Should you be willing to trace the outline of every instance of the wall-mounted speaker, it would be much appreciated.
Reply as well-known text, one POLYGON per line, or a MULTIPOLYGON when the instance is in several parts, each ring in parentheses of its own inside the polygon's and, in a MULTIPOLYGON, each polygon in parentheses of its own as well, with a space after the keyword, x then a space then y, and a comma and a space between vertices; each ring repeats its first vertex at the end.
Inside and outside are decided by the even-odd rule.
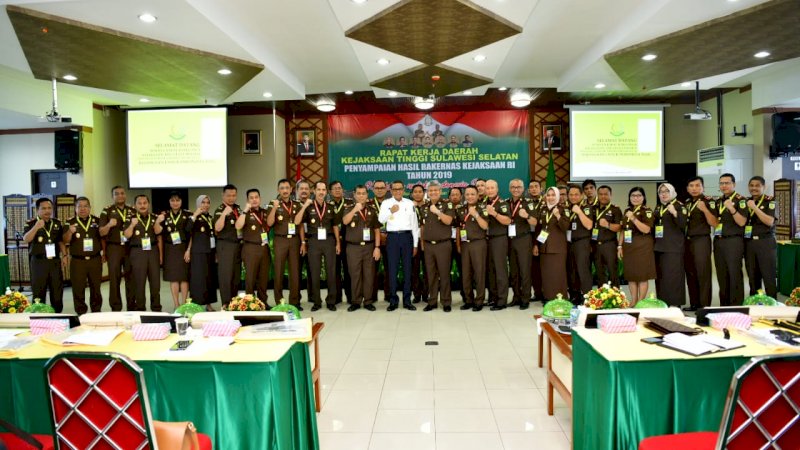
POLYGON ((55 167, 58 169, 67 170, 76 174, 80 169, 81 141, 81 135, 80 131, 67 129, 69 130, 58 130, 54 133, 55 137, 55 145, 54 149, 55 155, 55 167))

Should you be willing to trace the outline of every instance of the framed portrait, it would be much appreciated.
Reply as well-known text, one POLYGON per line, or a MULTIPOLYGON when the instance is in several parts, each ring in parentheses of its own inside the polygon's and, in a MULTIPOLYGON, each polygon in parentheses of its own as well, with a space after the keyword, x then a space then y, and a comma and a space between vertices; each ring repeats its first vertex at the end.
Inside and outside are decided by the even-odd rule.
POLYGON ((546 152, 552 149, 554 151, 561 151, 563 147, 562 142, 563 137, 562 132, 562 127, 560 123, 546 123, 542 125, 542 151, 546 152))
POLYGON ((316 155, 315 140, 315 130, 311 129, 298 129, 295 133, 296 155, 300 157, 313 157, 316 155))
POLYGON ((262 153, 261 140, 261 130, 243 130, 241 139, 242 141, 242 153, 245 155, 259 155, 262 153))

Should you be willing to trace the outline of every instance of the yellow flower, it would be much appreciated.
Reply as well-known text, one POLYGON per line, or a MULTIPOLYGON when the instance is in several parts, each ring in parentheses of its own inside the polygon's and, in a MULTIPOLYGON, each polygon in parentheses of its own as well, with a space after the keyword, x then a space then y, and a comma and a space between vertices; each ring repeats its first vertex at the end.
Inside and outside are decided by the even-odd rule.
POLYGON ((16 311, 16 309, 12 307, 13 308, 11 308, 7 311, 10 313, 15 313, 16 311))

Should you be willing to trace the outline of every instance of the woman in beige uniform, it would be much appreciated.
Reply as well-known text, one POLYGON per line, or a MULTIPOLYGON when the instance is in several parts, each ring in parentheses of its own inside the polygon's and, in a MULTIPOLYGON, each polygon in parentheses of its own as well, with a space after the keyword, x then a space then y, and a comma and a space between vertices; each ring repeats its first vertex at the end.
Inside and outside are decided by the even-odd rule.
POLYGON ((568 248, 566 233, 570 225, 564 210, 564 206, 560 201, 559 189, 555 187, 549 187, 545 195, 545 204, 540 208, 537 221, 541 226, 536 240, 538 245, 533 245, 533 255, 540 255, 543 285, 543 293, 547 301, 554 298, 559 294, 567 298, 567 286, 566 267, 568 248))
POLYGON ((653 212, 646 205, 646 196, 642 187, 634 187, 629 192, 629 198, 628 207, 624 213, 622 224, 622 232, 619 237, 618 246, 619 259, 623 259, 624 277, 628 282, 631 295, 629 299, 632 306, 645 297, 648 290, 648 282, 656 277, 654 249, 654 240, 651 232, 655 218, 653 212))

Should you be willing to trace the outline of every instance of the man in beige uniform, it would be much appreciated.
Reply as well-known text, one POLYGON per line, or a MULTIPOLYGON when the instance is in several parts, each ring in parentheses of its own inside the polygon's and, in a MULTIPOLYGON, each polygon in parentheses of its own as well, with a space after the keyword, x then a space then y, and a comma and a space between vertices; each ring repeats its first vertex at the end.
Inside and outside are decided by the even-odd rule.
POLYGON ((274 277, 274 293, 276 302, 283 298, 283 274, 285 265, 288 260, 289 268, 289 303, 301 310, 304 310, 300 304, 300 237, 294 219, 300 208, 300 204, 291 199, 291 185, 288 179, 281 179, 278 183, 279 198, 272 200, 267 219, 267 224, 274 229, 274 252, 275 256, 274 277))
POLYGON ((336 216, 334 204, 325 200, 327 193, 327 187, 325 182, 319 181, 314 186, 314 199, 307 199, 295 217, 295 224, 299 226, 302 240, 301 253, 308 255, 309 269, 309 299, 313 303, 312 312, 321 309, 321 298, 320 289, 323 261, 327 276, 327 295, 326 300, 327 308, 331 311, 336 311, 335 300, 335 271, 336 255, 341 251, 339 230, 336 224, 336 216))
POLYGON ((464 305, 459 309, 464 310, 472 308, 473 311, 481 311, 485 299, 486 255, 487 251, 486 232, 488 225, 486 219, 488 215, 485 206, 478 201, 478 194, 476 186, 469 186, 465 190, 466 205, 459 207, 456 212, 459 226, 457 241, 457 249, 461 254, 463 271, 462 276, 462 282, 465 292, 464 305), (475 292, 472 288, 474 280, 475 292))
POLYGON ((237 230, 242 230, 243 240, 241 256, 245 269, 245 293, 250 294, 256 293, 258 298, 267 304, 267 292, 270 264, 270 253, 268 236, 269 228, 267 224, 268 210, 260 207, 260 193, 258 189, 253 188, 246 191, 247 203, 236 221, 235 225, 237 230))
POLYGON ((422 210, 421 247, 425 255, 425 266, 428 280, 429 302, 423 311, 430 311, 437 308, 438 295, 441 294, 441 302, 445 312, 451 312, 451 295, 450 278, 451 256, 451 226, 454 222, 455 212, 452 203, 441 199, 441 186, 438 181, 431 181, 427 190, 429 201, 422 210))
POLYGON ((347 250, 347 257, 351 282, 351 304, 348 308, 349 312, 357 311, 364 302, 364 308, 370 311, 375 311, 374 300, 371 294, 374 287, 376 262, 381 258, 381 241, 380 224, 378 220, 378 211, 369 203, 366 187, 357 185, 354 192, 355 202, 353 206, 347 209, 342 219, 343 227, 349 228, 346 237, 348 241, 347 250))

